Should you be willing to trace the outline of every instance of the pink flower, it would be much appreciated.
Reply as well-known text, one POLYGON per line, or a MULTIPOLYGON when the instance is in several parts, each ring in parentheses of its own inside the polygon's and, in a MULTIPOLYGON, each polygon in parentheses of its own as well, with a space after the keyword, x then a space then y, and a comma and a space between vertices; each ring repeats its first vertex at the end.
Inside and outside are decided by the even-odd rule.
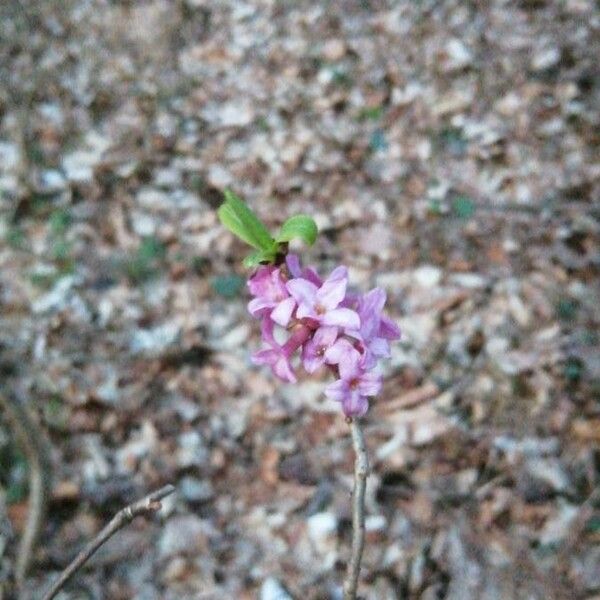
POLYGON ((295 373, 290 361, 290 357, 280 347, 276 349, 267 349, 256 352, 252 356, 252 361, 258 365, 269 365, 274 375, 280 379, 294 384, 297 380, 295 373))
POLYGON ((381 389, 381 375, 371 372, 366 372, 363 367, 361 354, 347 339, 339 339, 326 351, 325 356, 328 363, 337 364, 340 379, 327 386, 324 394, 331 399, 341 402, 343 410, 346 416, 363 416, 368 410, 368 397, 377 395, 381 389))
POLYGON ((326 362, 326 353, 335 341, 338 335, 338 329, 335 327, 329 327, 325 326, 320 328, 315 331, 313 337, 307 341, 302 350, 302 360, 304 368, 308 373, 313 373, 326 362))
POLYGON ((272 266, 261 266, 248 282, 249 291, 255 298, 248 303, 248 311, 255 317, 268 316, 276 323, 284 327, 288 325, 296 305, 295 300, 290 296, 282 277, 281 270, 272 266))
POLYGON ((329 364, 336 365, 340 375, 343 378, 350 377, 354 374, 356 367, 360 361, 361 355, 350 341, 344 338, 340 338, 327 349, 324 354, 325 361, 329 364))
POLYGON ((361 417, 368 410, 369 398, 378 394, 382 385, 381 376, 372 371, 380 358, 390 356, 389 341, 401 336, 398 327, 382 313, 386 298, 385 292, 378 287, 363 295, 347 292, 348 275, 346 266, 338 266, 324 281, 313 268, 302 268, 296 255, 288 254, 284 266, 260 266, 247 284, 254 299, 247 305, 251 313, 261 319, 262 338, 266 347, 252 356, 254 363, 269 366, 274 374, 282 380, 293 383, 297 381, 292 361, 299 350, 302 364, 309 374, 326 365, 339 377, 324 390, 327 397, 340 402, 344 413, 350 417, 361 417), (286 329, 280 332, 285 340, 281 344, 274 337, 276 324, 286 329))
POLYGON ((287 281, 287 289, 298 305, 296 315, 297 319, 308 319, 316 324, 328 326, 337 326, 349 329, 359 329, 361 320, 356 312, 348 308, 338 307, 346 295, 347 279, 347 269, 343 265, 336 268, 320 287, 305 278, 295 278, 287 281))
POLYGON ((376 373, 363 371, 360 365, 360 356, 357 351, 355 356, 348 352, 340 364, 340 378, 326 387, 325 394, 328 398, 340 402, 345 415, 349 417, 363 416, 367 411, 369 406, 368 397, 377 395, 380 391, 382 386, 381 375, 376 373))
POLYGON ((274 325, 272 320, 267 317, 263 320, 262 327, 262 338, 271 348, 259 351, 252 355, 252 361, 256 364, 270 366, 273 373, 278 377, 284 381, 295 383, 297 379, 291 362, 291 358, 298 349, 305 343, 311 334, 311 330, 305 326, 296 326, 289 338, 283 345, 279 345, 276 341, 273 334, 274 325))
POLYGON ((322 278, 321 278, 313 267, 307 267, 301 270, 300 262, 298 256, 294 254, 288 254, 286 257, 286 264, 289 272, 293 278, 302 278, 307 280, 319 287, 323 284, 322 278))
POLYGON ((390 320, 381 314, 386 301, 386 292, 380 288, 375 288, 359 298, 357 302, 357 309, 360 319, 360 327, 358 333, 348 332, 352 336, 360 340, 358 345, 363 355, 362 360, 362 367, 368 370, 375 366, 379 358, 386 358, 390 356, 389 340, 397 339, 401 336, 398 327, 390 320))

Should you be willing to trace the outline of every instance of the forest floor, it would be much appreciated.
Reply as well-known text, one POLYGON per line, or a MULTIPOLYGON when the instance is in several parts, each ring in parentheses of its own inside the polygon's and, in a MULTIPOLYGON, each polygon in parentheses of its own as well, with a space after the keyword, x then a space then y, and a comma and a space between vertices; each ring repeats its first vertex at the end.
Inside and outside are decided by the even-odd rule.
MULTIPOLYGON (((367 540, 360 591, 368 600, 600 599, 600 326, 600 10, 593 0, 447 1, 167 1, 51 0, 2 4, 0 19, 0 385, 29 407, 47 433, 53 467, 49 511, 26 584, 34 598, 121 506, 168 482, 178 487, 157 518, 137 521, 108 542, 66 590, 63 599, 338 599, 349 547, 352 452, 348 428, 337 406, 323 397, 324 376, 285 386, 248 359, 259 343, 259 326, 247 315, 243 247, 217 222, 216 211, 226 186, 237 191, 272 228, 299 211, 314 216, 322 234, 303 259, 324 272, 344 262, 357 289, 382 286, 388 293, 388 310, 404 333, 385 366, 385 387, 364 421, 372 468, 367 497, 367 540)), ((5 425, 0 427, 0 583, 9 580, 29 505, 26 460, 5 425)))

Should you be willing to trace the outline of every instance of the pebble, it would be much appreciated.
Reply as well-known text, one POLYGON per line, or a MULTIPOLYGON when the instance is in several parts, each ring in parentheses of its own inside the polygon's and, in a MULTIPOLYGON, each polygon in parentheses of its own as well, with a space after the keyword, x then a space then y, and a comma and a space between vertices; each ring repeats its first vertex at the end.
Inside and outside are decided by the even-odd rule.
POLYGON ((537 457, 526 460, 525 467, 525 472, 529 480, 532 480, 548 486, 556 492, 564 492, 571 488, 571 482, 565 470, 557 458, 541 458, 537 457))
POLYGON ((46 170, 41 173, 38 185, 38 191, 42 193, 49 194, 56 193, 64 190, 67 186, 67 180, 61 171, 53 170, 46 170))
POLYGON ((126 473, 130 473, 134 471, 140 458, 146 456, 157 446, 158 440, 158 432, 152 423, 146 420, 142 424, 140 430, 134 434, 132 439, 118 449, 115 454, 115 461, 118 473, 122 474, 126 473))
POLYGON ((179 554, 189 555, 192 556, 201 554, 206 549, 211 528, 205 521, 192 514, 176 516, 171 518, 164 524, 162 532, 158 542, 159 555, 164 558, 170 557, 179 554))
POLYGON ((167 208, 170 204, 168 193, 162 190, 154 188, 147 187, 139 190, 136 196, 136 201, 139 206, 147 209, 156 210, 167 208))
POLYGON ((442 270, 439 268, 432 265, 423 265, 414 271, 413 276, 417 284, 426 288, 430 288, 439 285, 442 277, 442 270))
POLYGON ((208 451, 199 432, 193 430, 180 434, 178 437, 177 463, 180 468, 188 468, 194 466, 199 467, 207 464, 208 458, 208 451))
POLYGON ((535 52, 531 61, 531 66, 534 71, 538 72, 547 70, 557 65, 560 59, 561 53, 558 47, 554 46, 543 48, 535 52))
POLYGON ((240 348, 249 337, 251 332, 250 324, 245 323, 241 323, 218 337, 214 337, 211 341, 211 347, 217 350, 224 351, 232 351, 240 348))
POLYGON ((566 503, 562 503, 557 509, 555 514, 546 521, 542 530, 539 536, 540 543, 544 545, 555 544, 564 540, 569 533, 571 525, 579 513, 579 507, 566 503))
POLYGON ((262 584, 260 592, 260 600, 293 600, 292 595, 291 597, 278 580, 272 577, 268 577, 262 584))
POLYGON ((307 525, 309 538, 313 543, 318 552, 325 554, 331 551, 335 545, 335 541, 337 537, 337 529, 338 525, 336 515, 330 512, 322 512, 314 514, 307 519, 307 525))
POLYGON ((178 489, 185 500, 192 502, 204 502, 214 497, 214 490, 212 485, 209 480, 203 480, 190 476, 186 476, 181 479, 178 485, 178 489))
POLYGON ((506 453, 512 460, 516 460, 520 456, 534 457, 554 455, 560 451, 560 443, 559 439, 554 437, 548 438, 538 438, 528 437, 521 439, 517 439, 505 435, 501 435, 494 438, 494 447, 506 453))
POLYGON ((449 72, 461 70, 472 64, 473 60, 473 55, 469 48, 465 45, 463 41, 457 38, 451 38, 446 44, 445 49, 447 57, 445 61, 443 61, 445 71, 449 72))
POLYGON ((333 39, 326 41, 323 45, 322 50, 322 54, 325 59, 329 61, 338 61, 343 58, 346 52, 346 45, 344 41, 339 39, 333 39))
POLYGON ((207 107, 202 111, 202 115, 207 121, 216 126, 221 127, 242 127, 250 124, 254 119, 254 111, 250 102, 246 101, 233 101, 220 104, 213 104, 207 107))
POLYGON ((450 283, 469 289, 478 289, 486 287, 488 280, 484 276, 474 273, 452 273, 448 278, 450 283))
POLYGON ((168 322, 150 329, 138 329, 133 332, 130 343, 130 351, 134 354, 142 354, 154 356, 158 356, 168 348, 176 343, 179 338, 181 331, 181 327, 176 323, 172 322, 168 322))
POLYGON ((33 313, 40 314, 57 311, 65 307, 71 294, 72 289, 78 281, 77 277, 73 275, 67 275, 59 279, 51 291, 34 301, 31 306, 33 313))

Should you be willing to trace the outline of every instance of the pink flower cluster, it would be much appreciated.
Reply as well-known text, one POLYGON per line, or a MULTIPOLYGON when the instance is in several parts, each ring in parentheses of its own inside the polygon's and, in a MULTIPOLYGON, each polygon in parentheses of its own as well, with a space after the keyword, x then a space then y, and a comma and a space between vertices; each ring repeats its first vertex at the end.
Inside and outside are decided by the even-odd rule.
POLYGON ((336 380, 326 387, 326 396, 341 403, 344 412, 348 417, 363 416, 368 409, 368 398, 379 394, 382 384, 381 376, 373 371, 378 359, 390 356, 389 341, 401 337, 397 325, 381 313, 387 297, 382 289, 376 288, 363 295, 353 295, 347 291, 348 275, 346 266, 339 266, 324 280, 310 267, 302 269, 297 256, 291 254, 286 257, 285 264, 260 266, 247 283, 253 298, 247 307, 253 316, 262 320, 262 338, 267 347, 253 355, 253 361, 257 364, 269 365, 275 375, 285 381, 297 382, 292 360, 299 350, 302 364, 307 373, 312 373, 324 365, 336 375, 336 380))

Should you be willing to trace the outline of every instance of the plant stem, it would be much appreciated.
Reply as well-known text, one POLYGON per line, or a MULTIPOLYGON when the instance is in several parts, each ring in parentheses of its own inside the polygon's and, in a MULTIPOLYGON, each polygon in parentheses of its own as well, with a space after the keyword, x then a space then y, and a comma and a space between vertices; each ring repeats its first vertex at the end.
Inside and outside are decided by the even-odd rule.
POLYGON ((344 600, 355 600, 364 545, 365 531, 365 496, 366 482, 369 470, 367 451, 362 430, 357 419, 352 419, 350 423, 355 459, 353 498, 353 527, 352 550, 351 558, 349 562, 344 587, 344 600))

